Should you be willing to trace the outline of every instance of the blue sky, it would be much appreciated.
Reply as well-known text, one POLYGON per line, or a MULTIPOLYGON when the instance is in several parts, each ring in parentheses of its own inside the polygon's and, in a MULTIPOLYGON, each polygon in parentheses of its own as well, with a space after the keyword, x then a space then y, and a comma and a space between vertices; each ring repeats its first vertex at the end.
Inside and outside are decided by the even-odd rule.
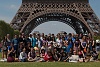
MULTIPOLYGON (((13 18, 15 15, 18 9, 20 7, 21 4, 21 0, 0 0, 0 20, 3 20, 6 21, 7 23, 10 23, 13 18)), ((94 11, 100 20, 100 0, 90 0, 90 4, 94 11)), ((44 30, 45 26, 49 26, 49 23, 48 24, 46 23, 45 24, 42 24, 36 28, 36 30, 39 30, 40 28, 44 30), (39 27, 39 28, 38 27, 39 27), (44 27, 44 28, 43 27, 44 27), (38 29, 37 28, 38 28, 38 29)), ((55 23, 50 23, 50 24, 54 24, 52 25, 54 27, 53 25, 56 25, 56 27, 58 27, 61 26, 61 24, 56 23, 57 21, 55 23)), ((66 25, 62 23, 62 30, 64 26, 64 30, 66 26, 67 26, 68 29, 68 25, 66 25), (65 26, 64 25, 65 25, 65 26)), ((46 29, 49 30, 50 28, 46 29)), ((55 29, 58 29, 58 28, 55 28, 55 29)), ((71 28, 70 28, 71 29, 71 28)), ((54 30, 55 31, 55 30, 54 30)), ((67 31, 68 31, 68 30, 67 31)), ((71 31, 72 31, 72 30, 71 31)))

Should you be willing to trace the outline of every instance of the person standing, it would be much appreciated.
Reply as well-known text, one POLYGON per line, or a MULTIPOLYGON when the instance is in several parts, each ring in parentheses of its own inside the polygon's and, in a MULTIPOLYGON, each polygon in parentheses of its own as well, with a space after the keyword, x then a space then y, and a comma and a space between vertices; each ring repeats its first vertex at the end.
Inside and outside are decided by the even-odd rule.
POLYGON ((87 45, 86 36, 83 36, 81 42, 80 40, 81 44, 80 43, 81 50, 83 50, 85 57, 86 55, 87 49, 87 45))
POLYGON ((37 34, 33 33, 32 42, 32 47, 34 48, 36 46, 37 38, 36 40, 36 35, 37 34))
POLYGON ((7 58, 7 48, 6 39, 6 35, 1 42, 2 46, 2 57, 1 61, 5 61, 7 58))
POLYGON ((6 43, 8 48, 9 45, 10 46, 11 43, 10 34, 7 34, 6 43))
POLYGON ((16 53, 16 58, 18 58, 18 51, 19 41, 17 36, 16 34, 12 40, 12 44, 14 45, 14 48, 16 52, 15 55, 16 53))

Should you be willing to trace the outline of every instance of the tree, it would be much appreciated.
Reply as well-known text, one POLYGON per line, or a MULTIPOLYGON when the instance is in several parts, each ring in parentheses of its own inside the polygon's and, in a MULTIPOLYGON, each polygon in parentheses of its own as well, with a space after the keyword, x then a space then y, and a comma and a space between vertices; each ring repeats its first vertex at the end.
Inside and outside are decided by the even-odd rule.
POLYGON ((14 30, 14 35, 19 35, 20 34, 19 30, 14 30))
POLYGON ((10 27, 10 25, 4 21, 2 20, 0 20, 0 40, 1 42, 2 38, 8 34, 12 35, 10 36, 13 37, 14 33, 14 29, 10 27))

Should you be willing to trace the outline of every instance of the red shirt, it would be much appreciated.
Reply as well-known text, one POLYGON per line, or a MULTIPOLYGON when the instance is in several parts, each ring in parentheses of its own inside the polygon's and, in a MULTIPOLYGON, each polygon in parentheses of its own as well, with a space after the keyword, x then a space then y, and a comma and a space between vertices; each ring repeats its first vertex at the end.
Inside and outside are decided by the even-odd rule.
POLYGON ((44 60, 47 61, 52 61, 52 56, 49 56, 47 53, 44 57, 44 60))

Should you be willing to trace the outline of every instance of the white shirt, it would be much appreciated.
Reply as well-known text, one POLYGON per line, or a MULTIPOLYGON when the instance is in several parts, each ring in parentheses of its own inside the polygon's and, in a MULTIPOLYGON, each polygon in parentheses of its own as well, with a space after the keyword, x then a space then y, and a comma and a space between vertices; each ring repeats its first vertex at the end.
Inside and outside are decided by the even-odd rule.
POLYGON ((26 59, 27 58, 27 54, 23 52, 21 52, 19 56, 19 59, 26 59))

